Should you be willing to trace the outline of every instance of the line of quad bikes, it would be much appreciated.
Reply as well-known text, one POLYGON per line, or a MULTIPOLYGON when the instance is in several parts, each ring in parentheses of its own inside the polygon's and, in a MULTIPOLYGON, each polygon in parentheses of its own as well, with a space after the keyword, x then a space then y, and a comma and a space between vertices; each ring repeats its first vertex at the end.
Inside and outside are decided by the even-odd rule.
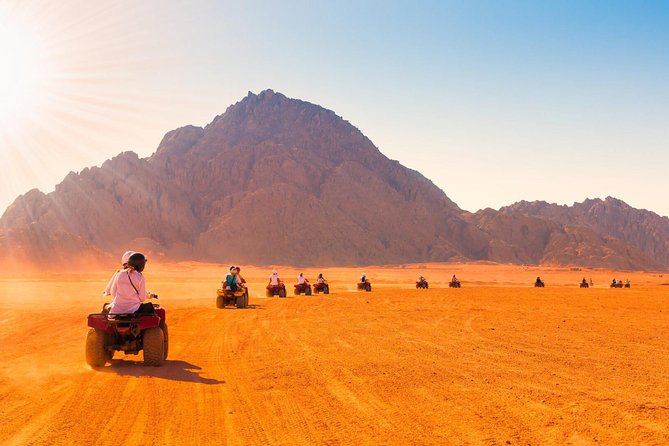
MULTIPOLYGON (((89 331, 87 335, 85 353, 87 363, 94 368, 103 366, 110 361, 117 350, 129 354, 137 354, 142 350, 144 354, 143 364, 149 366, 161 366, 168 357, 169 343, 168 326, 166 320, 166 311, 158 304, 152 303, 153 311, 139 314, 121 314, 109 315, 108 304, 104 304, 102 313, 89 314, 88 319, 89 331)), ((216 308, 231 306, 238 308, 247 308, 249 303, 248 288, 242 287, 237 291, 217 289, 216 308)), ((308 283, 294 285, 293 295, 330 294, 330 285, 326 282, 312 285, 308 283)), ((287 297, 286 286, 282 281, 277 285, 267 285, 266 296, 283 298, 287 297)), ((372 292, 372 286, 369 281, 357 283, 357 291, 372 292)), ((429 285, 426 280, 416 281, 416 289, 428 289, 429 285)), ((612 288, 630 288, 629 283, 623 284, 618 282, 610 284, 612 288)), ((461 288, 461 284, 458 280, 449 282, 449 288, 461 288)), ((546 283, 538 279, 533 286, 544 288, 546 283)), ((581 281, 580 288, 588 288, 589 284, 581 281)))

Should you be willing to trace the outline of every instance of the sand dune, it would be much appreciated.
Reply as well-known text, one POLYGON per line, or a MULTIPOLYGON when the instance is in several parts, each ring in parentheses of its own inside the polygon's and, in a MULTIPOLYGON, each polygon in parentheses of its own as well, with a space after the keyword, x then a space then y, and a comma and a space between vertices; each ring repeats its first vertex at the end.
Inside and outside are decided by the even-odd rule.
MULTIPOLYGON (((139 357, 116 354, 112 365, 94 371, 84 363, 85 315, 98 310, 107 272, 0 279, 0 445, 129 444, 669 444, 669 404, 665 385, 669 380, 669 308, 669 277, 650 273, 629 274, 634 286, 631 290, 610 290, 607 286, 612 276, 626 276, 607 271, 509 267, 496 265, 427 265, 365 269, 376 286, 371 294, 352 292, 359 269, 338 268, 325 270, 332 283, 333 295, 280 299, 260 298, 268 268, 243 268, 251 284, 251 309, 215 309, 215 289, 225 268, 214 265, 149 265, 146 281, 168 311, 171 340, 169 361, 161 368, 144 368, 139 357), (412 282, 422 271, 434 287, 426 291, 412 289, 412 282), (458 274, 465 285, 460 291, 444 288, 452 271, 458 274), (596 289, 580 290, 575 286, 582 276, 595 280, 596 289), (528 286, 540 274, 549 288, 535 289, 528 286)), ((290 284, 298 270, 281 268, 284 277, 290 284)))

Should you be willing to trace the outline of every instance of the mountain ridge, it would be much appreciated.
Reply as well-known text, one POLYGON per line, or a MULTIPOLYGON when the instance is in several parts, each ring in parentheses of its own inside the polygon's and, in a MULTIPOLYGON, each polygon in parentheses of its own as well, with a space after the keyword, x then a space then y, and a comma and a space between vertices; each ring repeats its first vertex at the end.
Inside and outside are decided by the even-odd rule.
POLYGON ((491 260, 502 262, 578 264, 634 269, 652 269, 669 267, 669 246, 653 246, 669 229, 669 222, 625 205, 592 206, 594 214, 628 219, 632 224, 596 223, 584 208, 573 211, 523 201, 500 209, 470 213, 459 208, 444 192, 422 174, 386 157, 360 130, 329 109, 267 90, 257 94, 250 93, 204 127, 184 126, 166 133, 153 154, 145 159, 132 152, 123 152, 98 166, 69 174, 49 195, 33 190, 17 198, 0 217, 0 244, 6 257, 49 264, 62 262, 75 253, 98 258, 129 248, 145 250, 166 259, 326 266, 444 261, 491 260), (636 232, 653 227, 656 233, 650 239, 636 232))

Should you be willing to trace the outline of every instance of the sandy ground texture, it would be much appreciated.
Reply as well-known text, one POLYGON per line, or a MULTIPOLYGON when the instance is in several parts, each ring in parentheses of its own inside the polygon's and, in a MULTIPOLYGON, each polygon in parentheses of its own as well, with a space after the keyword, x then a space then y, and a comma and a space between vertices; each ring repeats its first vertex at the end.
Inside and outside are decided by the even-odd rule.
MULTIPOLYGON (((333 295, 281 299, 260 297, 270 268, 243 268, 251 284, 251 309, 215 309, 215 291, 225 268, 213 265, 148 265, 147 283, 167 309, 171 343, 169 360, 160 368, 143 367, 140 356, 115 355, 112 364, 93 371, 83 361, 87 314, 99 310, 108 273, 74 273, 0 279, 0 445, 130 445, 419 444, 532 445, 555 444, 669 444, 669 275, 486 265, 428 265, 366 269, 375 287, 371 294, 352 291, 361 269, 325 269, 331 280, 333 295), (632 279, 633 289, 611 290, 607 285, 613 276, 632 279), (431 290, 415 290, 412 283, 421 271, 431 282, 431 290), (464 281, 462 290, 444 287, 453 271, 464 281), (597 287, 581 291, 576 284, 584 276, 593 278, 597 287), (547 289, 534 289, 530 285, 538 274, 547 282, 547 289)), ((298 270, 281 268, 290 288, 298 270)), ((318 271, 307 270, 312 279, 318 271)))

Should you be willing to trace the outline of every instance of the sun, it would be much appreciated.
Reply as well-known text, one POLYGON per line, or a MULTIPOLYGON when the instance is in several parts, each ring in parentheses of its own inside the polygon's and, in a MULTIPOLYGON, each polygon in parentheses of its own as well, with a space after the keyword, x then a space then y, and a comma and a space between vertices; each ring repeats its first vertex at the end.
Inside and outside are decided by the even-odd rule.
POLYGON ((39 36, 30 26, 19 21, 9 22, 0 20, 0 129, 7 131, 13 131, 24 120, 34 118, 41 107, 45 106, 48 95, 48 85, 51 77, 49 60, 45 43, 40 41, 39 36))

